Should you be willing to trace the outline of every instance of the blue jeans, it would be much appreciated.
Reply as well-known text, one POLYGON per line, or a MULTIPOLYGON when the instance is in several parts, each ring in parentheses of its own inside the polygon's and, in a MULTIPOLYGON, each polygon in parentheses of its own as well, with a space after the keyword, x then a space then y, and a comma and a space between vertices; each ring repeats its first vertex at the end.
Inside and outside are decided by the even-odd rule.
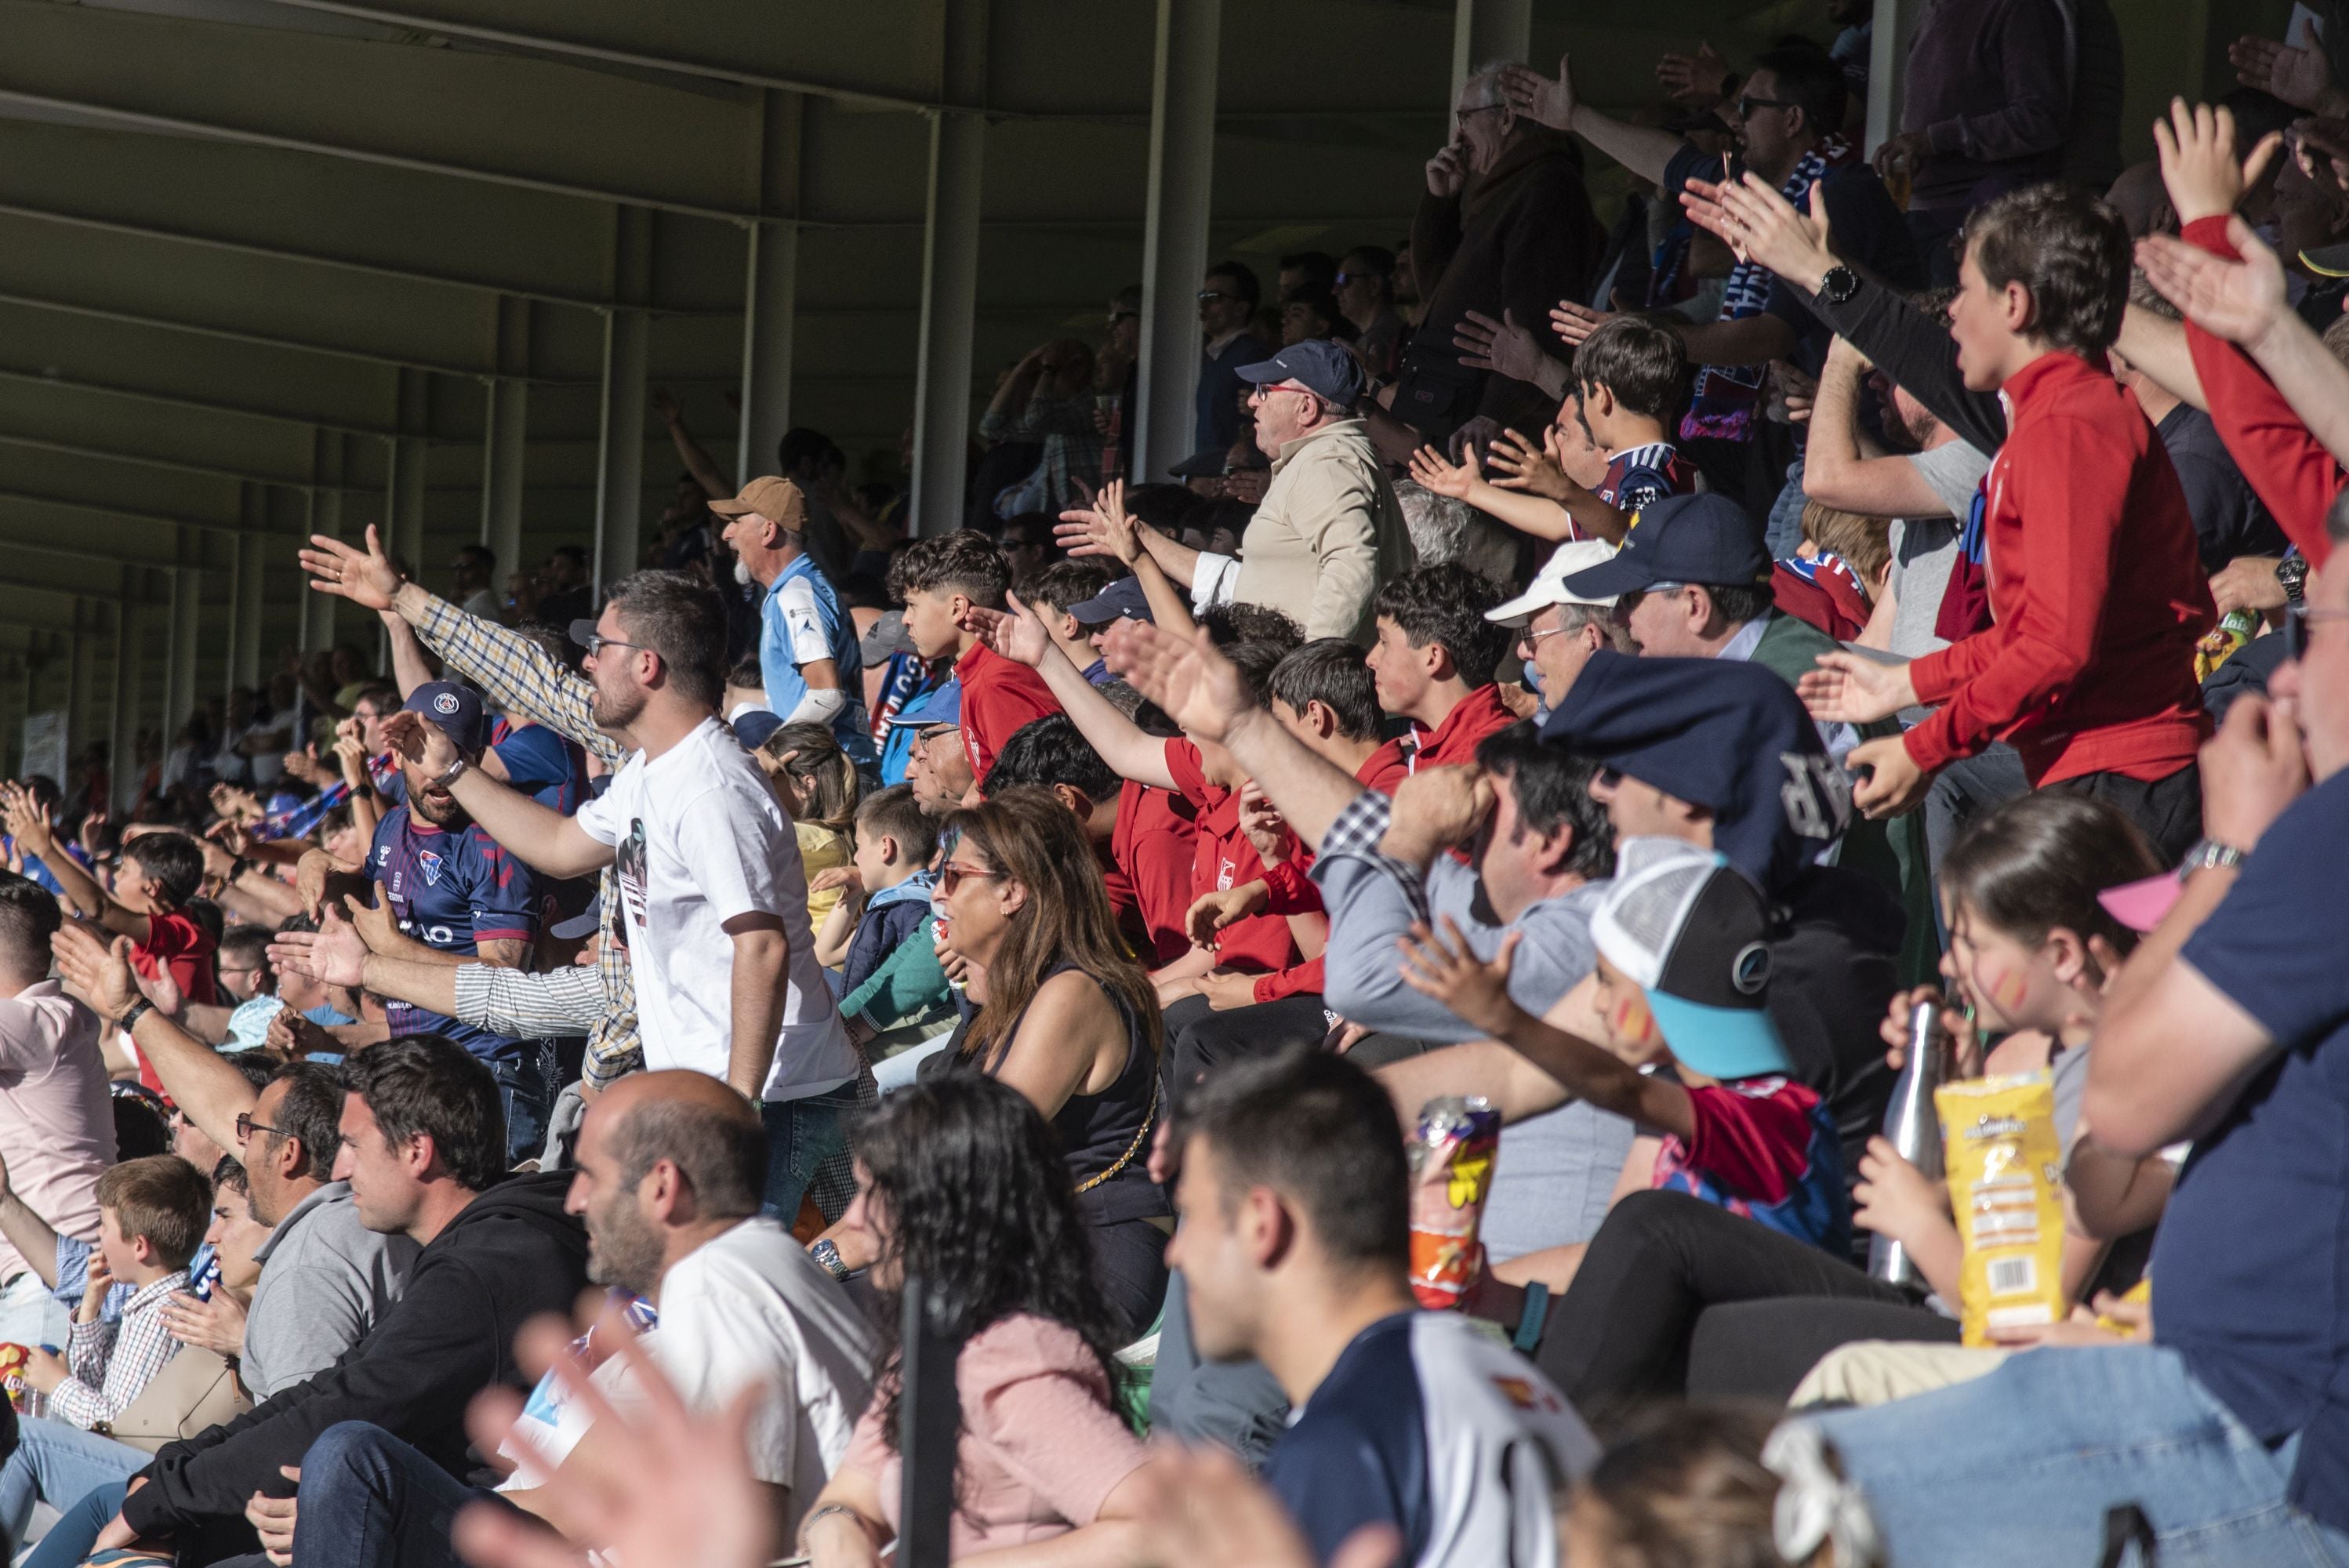
POLYGON ((18 1423, 19 1441, 0 1470, 0 1525, 9 1541, 21 1540, 39 1500, 63 1506, 109 1482, 123 1481, 152 1462, 151 1454, 62 1421, 41 1418, 21 1418, 18 1423))
POLYGON ((804 1194, 819 1168, 845 1143, 848 1116, 857 1108, 856 1086, 853 1080, 820 1094, 785 1101, 762 1103, 761 1117, 766 1128, 769 1155, 761 1212, 789 1227, 796 1221, 804 1194))
POLYGON ((1799 449, 1786 469, 1785 482, 1772 504, 1765 526, 1765 548, 1774 561, 1793 558, 1802 542, 1802 518, 1806 500, 1803 486, 1805 462, 1799 449))
POLYGON ((2177 1352, 2152 1346, 2043 1349, 2014 1357, 1983 1378, 1891 1404, 1808 1418, 1866 1496, 1878 1525, 1888 1559, 1909 1568, 1995 1563, 2001 1568, 2078 1568, 2099 1558, 2107 1509, 2137 1503, 2156 1533, 2159 1568, 2349 1564, 2349 1538, 2290 1506, 2284 1496, 2298 1438, 2271 1450, 2189 1374, 2177 1352))
POLYGON ((120 1511, 128 1491, 128 1480, 116 1480, 92 1489, 77 1502, 66 1508, 25 1561, 23 1568, 79 1568, 95 1549, 96 1539, 120 1511))
POLYGON ((57 1347, 61 1352, 66 1344, 70 1322, 69 1310, 31 1268, 26 1268, 0 1291, 0 1342, 57 1347))
POLYGON ((554 1048, 552 1041, 524 1041, 521 1052, 488 1062, 497 1083, 506 1123, 509 1167, 537 1157, 543 1151, 555 1091, 551 1074, 554 1048))
POLYGON ((467 1504, 494 1495, 463 1484, 418 1450, 374 1424, 353 1421, 330 1426, 315 1439, 302 1460, 294 1553, 296 1563, 332 1563, 360 1568, 465 1568, 449 1541, 455 1516, 467 1504))

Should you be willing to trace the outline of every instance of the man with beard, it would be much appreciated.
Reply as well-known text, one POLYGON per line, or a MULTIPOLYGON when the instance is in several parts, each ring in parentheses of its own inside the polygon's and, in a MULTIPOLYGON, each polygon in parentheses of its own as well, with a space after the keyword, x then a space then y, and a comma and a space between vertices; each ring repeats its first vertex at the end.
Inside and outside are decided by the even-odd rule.
MULTIPOLYGON (((690 1409, 709 1414, 730 1408, 746 1389, 763 1387, 746 1431, 747 1460, 783 1539, 790 1539, 843 1455, 871 1388, 876 1338, 847 1295, 776 1221, 759 1217, 766 1141, 760 1118, 740 1096, 702 1073, 661 1071, 629 1076, 597 1099, 584 1122, 565 1209, 586 1222, 590 1280, 633 1294, 649 1357, 690 1409)), ((355 1422, 326 1430, 304 1460, 295 1553, 326 1542, 335 1561, 361 1568, 458 1568, 448 1529, 455 1511, 482 1495, 380 1426, 355 1422)), ((591 1521, 564 1517, 540 1459, 594 1476, 610 1464, 609 1439, 550 1374, 533 1395, 522 1418, 539 1452, 500 1488, 498 1496, 542 1518, 578 1545, 606 1549, 591 1521)), ((640 1398, 640 1388, 598 1331, 589 1355, 605 1354, 594 1381, 625 1415, 640 1398)))
MULTIPOLYGON (((540 878, 473 820, 438 776, 403 756, 400 765, 407 801, 382 819, 373 841, 366 871, 403 934, 453 965, 468 958, 502 968, 525 968, 537 941, 542 914, 540 878)), ((552 1041, 512 1039, 402 1001, 386 1006, 388 1035, 439 1034, 461 1045, 489 1066, 500 1087, 512 1159, 521 1161, 542 1148, 554 1092, 552 1041)), ((489 744, 490 722, 478 693, 445 680, 418 686, 401 710, 442 735, 468 764, 476 764, 489 744)), ((388 734, 401 722, 397 715, 385 725, 388 734)))
POLYGON ((754 480, 732 500, 711 500, 709 510, 726 521, 724 537, 736 554, 735 574, 740 585, 757 584, 763 592, 758 654, 768 707, 784 721, 826 724, 861 771, 877 774, 878 761, 863 698, 863 663, 857 634, 831 582, 806 547, 807 501, 799 485, 772 476, 754 480))

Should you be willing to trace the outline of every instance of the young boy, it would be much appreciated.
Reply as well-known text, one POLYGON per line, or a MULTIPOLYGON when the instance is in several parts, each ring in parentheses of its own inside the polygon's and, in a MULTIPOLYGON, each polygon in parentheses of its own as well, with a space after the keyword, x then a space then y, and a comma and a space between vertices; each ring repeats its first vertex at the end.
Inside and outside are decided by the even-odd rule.
POLYGON ((176 831, 148 831, 125 840, 110 895, 79 862, 57 849, 50 819, 20 785, 0 785, 0 803, 10 831, 53 870, 63 890, 59 898, 72 914, 131 940, 131 963, 140 975, 152 978, 166 966, 187 1001, 208 1005, 217 1001, 212 960, 218 939, 185 909, 203 885, 203 851, 192 838, 176 831))
POLYGON ((1097 686, 1112 679, 1104 662, 1089 640, 1090 628, 1079 623, 1070 612, 1099 596, 1112 582, 1110 568, 1099 560, 1078 558, 1057 561, 1034 573, 1020 590, 1022 600, 1036 610, 1059 647, 1097 686))
POLYGON ((815 939, 819 960, 843 964, 842 1015, 871 1059, 879 1062, 934 1033, 955 1016, 953 997, 931 940, 933 874, 928 868, 937 847, 937 820, 925 813, 910 785, 895 785, 874 792, 860 804, 855 821, 854 874, 815 939))
POLYGON ((960 730, 973 776, 983 783, 1004 740, 1027 722, 1062 707, 1034 670, 999 657, 962 624, 972 609, 999 612, 1005 607, 1011 577, 1010 565, 994 542, 974 530, 916 540, 897 557, 890 568, 890 588, 905 604, 905 625, 923 659, 952 657, 961 693, 960 730))
POLYGON ((1379 754, 1377 772, 1473 762, 1476 745, 1485 737, 1515 721, 1516 716, 1502 703, 1493 674, 1514 640, 1513 633, 1486 618, 1506 596, 1498 587, 1455 562, 1415 569, 1381 585, 1371 602, 1377 637, 1366 658, 1381 710, 1412 722, 1413 733, 1387 742, 1379 754))
POLYGON ((75 1310, 65 1360, 42 1348, 32 1347, 24 1369, 25 1381, 47 1398, 47 1415, 19 1421, 17 1444, 0 1470, 0 1525, 19 1538, 38 1500, 61 1505, 109 1479, 128 1479, 141 1456, 109 1440, 96 1449, 86 1433, 119 1418, 181 1347, 165 1326, 164 1307, 189 1282, 188 1265, 211 1222, 212 1188, 204 1175, 177 1155, 159 1155, 124 1162, 107 1171, 97 1186, 102 1230, 98 1259, 92 1260, 81 1305, 75 1310), (119 1283, 134 1287, 118 1319, 109 1319, 100 1311, 110 1288, 119 1283), (103 1466, 109 1456, 121 1461, 119 1473, 90 1473, 90 1465, 103 1466), (47 1495, 51 1478, 70 1479, 72 1486, 47 1495))
POLYGON ((1687 399, 1688 357, 1678 335, 1640 317, 1621 315, 1607 321, 1577 348, 1572 370, 1576 385, 1561 403, 1550 472, 1505 490, 1484 480, 1473 449, 1455 469, 1429 448, 1413 457, 1412 476, 1429 490, 1465 500, 1468 504, 1539 539, 1621 541, 1633 514, 1658 499, 1693 490, 1694 469, 1682 461, 1671 438, 1687 399), (1561 451, 1586 440, 1606 455, 1606 472, 1594 488, 1576 481, 1555 461, 1561 451))
MULTIPOLYGON (((1599 961, 1590 1003, 1596 1027, 1611 1036, 1624 1055, 1530 1016, 1506 991, 1516 939, 1511 936, 1488 965, 1458 945, 1458 933, 1405 943, 1404 981, 1518 1051, 1588 1103, 1665 1134, 1647 1173, 1637 1143, 1616 1194, 1645 1186, 1682 1191, 1844 1257, 1851 1236, 1837 1131, 1816 1091, 1790 1078, 1791 1060, 1764 1008, 1769 975, 1767 905, 1760 891, 1720 854, 1677 840, 1639 837, 1619 845, 1616 880, 1590 922, 1599 961), (1645 1072, 1629 1057, 1674 1070, 1645 1072)), ((1513 1259, 1512 1273, 1561 1290, 1580 1261, 1578 1245, 1513 1259)))

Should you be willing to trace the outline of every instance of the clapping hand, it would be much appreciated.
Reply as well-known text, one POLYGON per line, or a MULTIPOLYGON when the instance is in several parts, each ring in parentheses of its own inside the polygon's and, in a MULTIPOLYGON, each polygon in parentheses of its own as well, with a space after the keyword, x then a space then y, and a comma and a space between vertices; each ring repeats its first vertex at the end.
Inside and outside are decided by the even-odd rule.
POLYGON ((1453 464, 1433 446, 1423 446, 1410 456, 1409 469, 1412 479, 1431 493, 1453 499, 1467 500, 1483 479, 1478 457, 1473 448, 1464 452, 1460 463, 1453 464))
POLYGON ((2239 158, 2233 116, 2227 108, 2189 104, 2182 97, 2173 98, 2168 119, 2156 120, 2153 130, 2164 181, 2181 227, 2202 219, 2232 213, 2284 144, 2282 133, 2271 132, 2246 155, 2239 158))
POLYGON ((1570 300, 1561 300, 1551 311, 1551 324, 1557 336, 1569 346, 1577 346, 1612 317, 1614 313, 1600 311, 1570 300))
POLYGON ((1548 430, 1540 447, 1515 429, 1504 429, 1485 454, 1493 470, 1486 481, 1496 489, 1515 490, 1540 497, 1563 504, 1582 488, 1568 478, 1556 457, 1548 449, 1548 430))
POLYGON ((1729 74, 1727 62, 1709 42, 1703 42, 1692 56, 1668 51, 1661 57, 1654 71, 1660 87, 1674 100, 1694 108, 1706 108, 1721 100, 1729 74))
POLYGON ((1816 668, 1800 676, 1795 687, 1814 720, 1824 723, 1869 724, 1890 717, 1918 702, 1907 661, 1889 665, 1844 651, 1818 655, 1816 668))
POLYGON ((1522 382, 1538 383, 1547 357, 1533 332, 1516 322, 1513 310, 1506 309, 1500 321, 1471 309, 1454 327, 1454 346, 1462 351, 1461 363, 1467 368, 1490 371, 1522 382))
POLYGON ((140 997, 130 960, 131 944, 128 937, 115 937, 109 946, 79 923, 67 921, 50 939, 61 976, 68 989, 94 1011, 109 1019, 119 1018, 140 997))
POLYGON ((2237 70, 2240 84, 2268 93, 2294 107, 2313 111, 2322 109, 2335 85, 2329 64, 2322 48, 2294 46, 2274 40, 2246 35, 2229 46, 2229 59, 2237 70))

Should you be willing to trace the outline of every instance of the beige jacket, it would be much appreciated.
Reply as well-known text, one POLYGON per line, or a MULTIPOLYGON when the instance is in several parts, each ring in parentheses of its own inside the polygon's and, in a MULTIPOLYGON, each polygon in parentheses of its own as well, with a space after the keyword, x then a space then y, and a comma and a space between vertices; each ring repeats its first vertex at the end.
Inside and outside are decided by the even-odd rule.
POLYGON ((1273 460, 1268 488, 1245 534, 1234 599, 1276 608, 1298 621, 1309 638, 1366 635, 1371 628, 1370 602, 1379 584, 1413 567, 1414 554, 1399 501, 1361 419, 1346 419, 1285 444, 1273 460))

